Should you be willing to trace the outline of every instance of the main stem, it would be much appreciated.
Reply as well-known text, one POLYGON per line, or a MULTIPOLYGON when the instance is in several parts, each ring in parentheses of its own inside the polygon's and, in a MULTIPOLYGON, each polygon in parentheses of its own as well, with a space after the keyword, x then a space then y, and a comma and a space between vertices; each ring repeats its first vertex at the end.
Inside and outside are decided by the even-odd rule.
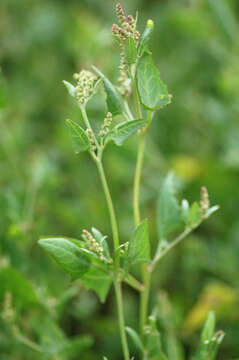
MULTIPOLYGON (((140 223, 140 216, 139 195, 140 185, 142 170, 144 154, 145 142, 145 137, 147 132, 150 125, 151 117, 149 112, 147 131, 146 130, 140 134, 136 166, 134 182, 134 190, 133 203, 135 224, 137 227, 140 223)), ((150 287, 151 279, 151 274, 148 268, 147 264, 142 264, 142 277, 144 286, 144 290, 140 294, 140 307, 139 322, 141 337, 144 341, 144 328, 146 324, 147 320, 148 310, 148 304, 150 287)), ((133 94, 136 112, 138 118, 142 118, 142 114, 135 79, 133 85, 133 94)))
MULTIPOLYGON (((134 185, 134 213, 135 225, 138 226, 140 222, 140 216, 139 197, 140 183, 142 171, 144 153, 145 143, 145 133, 140 134, 138 151, 136 167, 134 185)), ((143 339, 144 327, 147 320, 149 295, 151 278, 151 274, 149 271, 147 264, 142 264, 142 274, 144 289, 140 294, 140 318, 139 320, 140 332, 143 339)))
POLYGON ((107 203, 110 216, 113 237, 114 249, 114 285, 116 297, 117 307, 118 313, 118 317, 122 346, 125 360, 129 360, 130 358, 127 340, 125 329, 125 324, 123 308, 123 303, 121 283, 119 275, 120 273, 119 253, 117 250, 119 246, 119 237, 118 226, 111 196, 101 160, 97 160, 96 162, 102 184, 107 203))

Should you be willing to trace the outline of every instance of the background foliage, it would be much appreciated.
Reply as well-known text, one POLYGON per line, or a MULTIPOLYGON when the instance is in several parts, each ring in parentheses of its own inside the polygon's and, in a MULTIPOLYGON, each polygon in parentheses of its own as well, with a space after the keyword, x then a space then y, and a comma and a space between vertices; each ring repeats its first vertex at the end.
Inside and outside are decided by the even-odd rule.
MULTIPOLYGON (((77 359, 98 359, 101 353, 112 359, 120 359, 120 348, 113 294, 103 306, 93 292, 87 292, 79 282, 73 283, 41 249, 37 244, 39 236, 64 235, 79 236, 83 228, 94 226, 110 236, 110 227, 106 205, 95 168, 86 154, 74 156, 64 122, 66 116, 78 121, 80 114, 62 85, 62 79, 70 81, 73 73, 94 64, 110 77, 116 80, 119 61, 118 49, 110 33, 111 25, 114 21, 114 2, 90 0, 43 0, 39 2, 31 0, 2 0, 0 4, 0 63, 1 67, 0 114, 0 289, 1 315, 0 326, 0 359, 77 359), (25 345, 22 334, 46 350, 44 354, 25 345), (10 326, 13 321, 19 328, 10 326)), ((146 153, 141 198, 144 215, 149 214, 151 238, 156 240, 155 201, 162 177, 171 169, 176 174, 181 195, 192 201, 199 197, 200 185, 207 185, 213 203, 219 204, 221 209, 181 245, 162 261, 154 278, 155 285, 151 300, 152 305, 158 301, 161 312, 160 326, 171 335, 166 340, 171 353, 170 359, 179 360, 191 353, 197 344, 199 332, 209 310, 214 308, 218 321, 218 326, 227 333, 218 358, 226 360, 239 357, 239 292, 238 268, 239 258, 239 219, 238 214, 239 182, 239 143, 238 120, 239 61, 238 32, 239 4, 237 0, 134 0, 122 2, 129 13, 139 10, 139 27, 143 28, 147 17, 156 21, 152 44, 155 59, 164 80, 173 96, 173 103, 154 118, 146 153), (180 339, 184 346, 179 348, 175 335, 180 339)), ((133 229, 132 204, 132 185, 136 154, 136 138, 119 148, 111 144, 106 151, 105 162, 120 224, 122 242, 127 240, 133 229)), ((126 287, 126 318, 129 326, 137 327, 137 294, 126 287)), ((97 128, 106 111, 100 95, 89 104, 89 113, 97 128)))

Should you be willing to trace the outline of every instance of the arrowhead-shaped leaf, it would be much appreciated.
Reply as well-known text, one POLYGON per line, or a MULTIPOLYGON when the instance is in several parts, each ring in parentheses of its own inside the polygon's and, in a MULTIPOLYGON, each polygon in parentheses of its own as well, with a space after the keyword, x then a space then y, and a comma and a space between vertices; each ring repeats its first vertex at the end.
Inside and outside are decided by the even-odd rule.
POLYGON ((182 223, 182 216, 181 209, 177 200, 174 195, 174 187, 173 178, 172 174, 169 174, 162 183, 158 201, 157 204, 157 221, 158 233, 161 240, 166 239, 168 235, 179 227, 182 223))
POLYGON ((133 234, 132 238, 130 239, 127 251, 125 254, 124 262, 124 266, 126 270, 130 267, 129 266, 137 263, 144 262, 149 262, 150 260, 150 244, 148 234, 148 222, 146 218, 138 227, 137 227, 133 234))
POLYGON ((153 60, 151 55, 145 52, 139 61, 137 68, 136 74, 137 86, 140 99, 141 102, 144 107, 151 110, 155 110, 160 108, 170 103, 171 101, 167 89, 166 85, 160 80, 160 75, 158 70, 154 64, 153 60))
POLYGON ((123 144, 124 141, 134 134, 141 128, 147 124, 147 121, 143 119, 137 119, 139 120, 126 121, 115 126, 115 128, 110 131, 107 136, 106 141, 106 142, 112 139, 115 143, 115 144, 119 146, 123 144))
POLYGON ((89 270, 90 266, 90 262, 89 258, 85 252, 74 243, 67 239, 63 238, 47 238, 39 240, 40 246, 49 253, 62 268, 69 274, 70 274, 73 280, 80 278, 89 270))
POLYGON ((89 150, 90 148, 90 141, 88 136, 85 132, 83 128, 75 122, 69 119, 65 120, 69 130, 69 131, 73 146, 75 153, 83 152, 89 150))
POLYGON ((113 85, 109 80, 100 70, 93 66, 94 71, 103 79, 104 88, 107 96, 106 102, 107 102, 108 111, 112 113, 112 115, 117 115, 122 113, 123 111, 123 109, 121 99, 119 94, 116 90, 113 85))

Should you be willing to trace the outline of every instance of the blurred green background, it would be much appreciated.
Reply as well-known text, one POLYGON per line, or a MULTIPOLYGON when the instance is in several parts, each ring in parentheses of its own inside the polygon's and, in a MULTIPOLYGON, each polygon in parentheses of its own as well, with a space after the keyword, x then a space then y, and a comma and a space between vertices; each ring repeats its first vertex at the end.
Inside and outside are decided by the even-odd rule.
MULTIPOLYGON (((61 80, 71 81, 73 73, 94 64, 115 81, 119 62, 119 51, 111 35, 111 25, 115 22, 114 1, 92 0, 1 0, 0 5, 0 103, 2 109, 0 113, 0 301, 0 360, 57 359, 100 359, 102 354, 114 360, 122 359, 113 291, 103 306, 93 292, 87 292, 79 282, 71 283, 68 277, 37 245, 38 237, 49 235, 66 235, 79 238, 82 229, 94 226, 111 237, 108 213, 96 170, 88 155, 74 156, 64 123, 65 117, 80 121, 79 111, 65 90, 61 80), (44 354, 23 344, 22 334, 47 350, 44 354), (22 333, 12 330, 11 322, 17 324, 22 333)), ((143 30, 146 19, 151 18, 156 22, 152 45, 155 61, 159 67, 162 78, 173 95, 173 103, 155 116, 147 144, 141 191, 142 214, 149 217, 151 237, 156 241, 155 204, 161 180, 169 170, 173 170, 178 179, 181 198, 186 197, 191 202, 199 199, 200 186, 207 185, 212 204, 219 204, 221 209, 162 261, 154 277, 154 291, 151 295, 151 307, 159 300, 162 313, 160 323, 163 333, 170 334, 169 348, 170 360, 187 359, 197 344, 201 327, 209 310, 214 308, 218 321, 218 328, 227 332, 218 359, 228 360, 239 358, 239 119, 239 45, 238 38, 239 0, 132 0, 121 2, 129 14, 139 11, 139 29, 143 30)), ((105 163, 120 225, 121 241, 127 241, 133 229, 132 202, 132 186, 138 139, 132 138, 121 149, 111 144, 106 150, 105 163)), ((128 326, 137 327, 138 294, 125 286, 125 309, 128 326)), ((89 115, 95 127, 99 127, 106 111, 102 94, 89 103, 89 115)))

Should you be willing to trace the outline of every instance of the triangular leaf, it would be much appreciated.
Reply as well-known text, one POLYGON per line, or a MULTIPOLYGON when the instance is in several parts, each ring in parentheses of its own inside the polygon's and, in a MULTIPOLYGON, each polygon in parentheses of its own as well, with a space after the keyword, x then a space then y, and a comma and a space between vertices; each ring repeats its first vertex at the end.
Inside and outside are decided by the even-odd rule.
POLYGON ((141 128, 147 124, 146 120, 142 119, 137 119, 139 120, 126 121, 115 126, 115 128, 110 131, 107 136, 106 141, 108 141, 112 139, 115 143, 115 144, 119 146, 123 144, 124 141, 134 134, 141 128))
POLYGON ((112 113, 112 115, 117 115, 122 113, 123 111, 123 109, 121 99, 119 94, 116 90, 113 85, 109 80, 100 70, 93 66, 92 67, 97 74, 103 79, 104 87, 107 97, 106 102, 107 100, 107 103, 108 111, 112 113))
POLYGON ((148 223, 147 219, 146 219, 136 228, 134 232, 132 237, 129 242, 128 248, 125 254, 124 266, 126 270, 130 267, 129 266, 137 263, 144 262, 149 262, 150 260, 150 244, 148 234, 148 223))
POLYGON ((153 62, 152 56, 148 53, 144 53, 144 54, 139 61, 137 68, 136 74, 137 86, 140 99, 141 102, 144 107, 151 110, 155 110, 160 108, 170 103, 171 101, 167 89, 166 85, 160 80, 160 75, 158 70, 153 62))
POLYGON ((90 263, 89 258, 85 252, 71 241, 65 238, 46 238, 39 240, 40 246, 46 250, 65 271, 70 274, 73 280, 80 278, 88 271, 90 267, 90 263))
POLYGON ((75 122, 69 119, 67 119, 66 122, 67 125, 70 133, 70 135, 75 153, 77 153, 89 150, 91 145, 90 146, 90 141, 88 136, 85 132, 83 128, 75 122))

